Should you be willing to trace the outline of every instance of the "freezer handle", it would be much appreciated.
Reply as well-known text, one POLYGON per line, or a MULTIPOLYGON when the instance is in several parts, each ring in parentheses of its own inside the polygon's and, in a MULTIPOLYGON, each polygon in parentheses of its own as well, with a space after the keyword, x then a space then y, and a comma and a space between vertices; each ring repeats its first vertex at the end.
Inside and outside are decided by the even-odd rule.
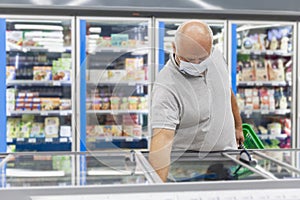
POLYGON ((278 179, 276 177, 269 174, 268 174, 256 169, 256 168, 249 166, 251 165, 246 164, 243 162, 235 158, 227 153, 223 152, 222 155, 230 159, 236 163, 248 169, 253 172, 258 174, 267 179, 271 179, 276 180, 278 179))
POLYGON ((260 157, 270 160, 275 163, 288 169, 299 174, 300 174, 300 170, 296 168, 291 165, 284 163, 271 157, 266 155, 266 154, 261 153, 261 152, 254 151, 252 152, 260 157))

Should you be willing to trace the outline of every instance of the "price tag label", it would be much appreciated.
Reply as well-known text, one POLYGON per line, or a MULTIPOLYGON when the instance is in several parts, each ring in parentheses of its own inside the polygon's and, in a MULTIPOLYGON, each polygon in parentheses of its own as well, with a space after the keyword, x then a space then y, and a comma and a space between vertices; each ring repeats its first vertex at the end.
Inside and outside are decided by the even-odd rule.
POLYGON ((11 112, 7 112, 7 116, 11 116, 11 112))
POLYGON ((7 138, 6 142, 7 140, 7 143, 12 143, 13 141, 13 139, 11 138, 7 138))
POLYGON ((261 114, 265 114, 265 115, 270 113, 270 111, 265 109, 263 109, 262 111, 261 109, 261 114))
POLYGON ((127 137, 126 140, 128 142, 132 142, 133 141, 133 137, 127 137))
POLYGON ((45 138, 45 142, 50 143, 48 142, 53 142, 53 138, 45 138))
POLYGON ((262 82, 258 82, 257 81, 256 86, 262 86, 264 84, 262 82))
POLYGON ((128 86, 135 86, 137 84, 134 82, 128 82, 128 86))
POLYGON ((62 116, 67 116, 69 113, 69 111, 61 111, 60 114, 62 116))
POLYGON ((24 142, 26 140, 23 138, 17 138, 17 140, 15 141, 20 142, 24 142))
POLYGON ((68 139, 66 138, 61 138, 59 139, 60 143, 64 143, 68 142, 68 139))
POLYGON ((31 138, 27 141, 30 143, 36 143, 36 138, 31 138))
POLYGON ((279 86, 279 82, 272 82, 272 86, 279 86))
POLYGON ((254 86, 255 83, 253 82, 248 82, 247 85, 250 86, 254 86))
POLYGON ((113 139, 110 137, 106 137, 105 140, 107 142, 112 142, 113 139))
POLYGON ((61 86, 61 82, 59 81, 53 81, 53 86, 61 86))
POLYGON ((42 116, 48 116, 49 113, 45 111, 43 111, 39 114, 42 116))

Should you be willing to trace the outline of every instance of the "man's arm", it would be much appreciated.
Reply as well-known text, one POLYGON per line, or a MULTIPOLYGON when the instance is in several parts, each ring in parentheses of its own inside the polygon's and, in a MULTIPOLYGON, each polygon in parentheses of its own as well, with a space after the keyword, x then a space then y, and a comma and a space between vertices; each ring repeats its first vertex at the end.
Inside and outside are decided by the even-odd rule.
POLYGON ((151 141, 149 157, 149 161, 152 166, 158 175, 159 175, 163 182, 166 182, 169 170, 172 145, 174 137, 175 131, 170 129, 153 129, 153 135, 151 141))
POLYGON ((234 118, 235 124, 235 129, 236 139, 237 145, 243 144, 244 140, 243 132, 242 127, 242 120, 240 115, 239 110, 237 103, 236 98, 232 90, 231 91, 231 100, 232 110, 234 118))

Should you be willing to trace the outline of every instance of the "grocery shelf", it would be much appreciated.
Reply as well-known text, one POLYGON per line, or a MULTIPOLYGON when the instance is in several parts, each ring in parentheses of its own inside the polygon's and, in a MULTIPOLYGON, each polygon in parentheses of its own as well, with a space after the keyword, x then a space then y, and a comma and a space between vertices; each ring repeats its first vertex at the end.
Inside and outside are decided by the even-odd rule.
POLYGON ((291 112, 291 110, 289 109, 282 109, 280 110, 276 110, 272 111, 268 110, 242 110, 241 113, 246 115, 250 115, 255 113, 265 115, 283 115, 290 114, 291 112))
POLYGON ((27 114, 30 114, 43 116, 54 115, 67 116, 72 114, 72 110, 55 110, 47 111, 33 110, 29 110, 27 111, 9 111, 7 112, 7 116, 15 116, 27 114))
POLYGON ((87 110, 87 114, 112 114, 116 115, 121 114, 133 113, 140 114, 148 114, 148 110, 87 110))
POLYGON ((122 81, 117 80, 113 81, 107 81, 99 80, 99 82, 95 82, 87 81, 87 85, 91 86, 104 85, 126 85, 130 86, 141 85, 147 85, 151 84, 147 81, 139 81, 131 80, 133 81, 126 80, 128 81, 124 81, 120 80, 122 81))
POLYGON ((87 149, 112 149, 117 148, 144 149, 148 148, 148 139, 145 137, 119 137, 113 138, 115 137, 107 138, 103 137, 102 139, 97 139, 93 138, 94 141, 88 141, 90 139, 87 139, 87 145, 87 149))
POLYGON ((87 141, 91 142, 101 140, 108 141, 106 142, 113 141, 124 140, 128 142, 129 142, 145 139, 147 140, 148 139, 147 137, 139 136, 98 136, 100 137, 87 138, 87 141))
POLYGON ((278 50, 243 50, 239 49, 238 48, 237 53, 244 54, 254 54, 259 55, 264 54, 271 55, 288 56, 288 57, 293 56, 293 52, 289 52, 278 50))
POLYGON ((46 81, 30 80, 10 80, 6 82, 7 87, 8 86, 21 85, 37 85, 35 86, 43 85, 56 86, 67 85, 71 85, 72 82, 70 81, 46 81))
POLYGON ((12 138, 14 139, 7 138, 6 142, 8 146, 9 145, 15 145, 16 147, 16 151, 65 151, 71 151, 71 147, 72 139, 70 138, 12 138))
POLYGON ((125 52, 123 53, 130 52, 134 52, 132 53, 138 52, 142 52, 139 54, 148 54, 148 51, 144 51, 145 47, 146 48, 150 49, 149 48, 148 46, 140 46, 136 47, 96 47, 96 48, 92 50, 88 50, 89 53, 100 53, 107 52, 116 53, 125 52))
POLYGON ((270 139, 285 139, 289 136, 285 134, 277 135, 271 135, 267 134, 269 135, 263 135, 262 134, 258 135, 259 138, 263 140, 270 139))
POLYGON ((27 53, 25 52, 55 52, 59 53, 64 52, 71 51, 71 47, 67 47, 59 48, 59 47, 54 50, 54 49, 47 48, 43 47, 31 46, 26 47, 25 45, 25 47, 19 46, 21 47, 11 48, 6 49, 6 51, 11 51, 13 52, 14 51, 27 53))
POLYGON ((258 86, 291 86, 291 82, 281 81, 241 81, 237 83, 237 86, 240 87, 258 86))

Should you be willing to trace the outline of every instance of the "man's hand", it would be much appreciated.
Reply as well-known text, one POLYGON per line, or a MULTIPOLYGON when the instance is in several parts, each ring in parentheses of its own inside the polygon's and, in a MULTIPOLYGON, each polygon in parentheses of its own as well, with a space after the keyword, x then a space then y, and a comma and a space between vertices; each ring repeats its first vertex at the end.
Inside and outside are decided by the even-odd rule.
POLYGON ((243 133, 242 128, 236 128, 235 132, 236 136, 236 141, 238 146, 239 146, 244 143, 244 137, 243 133))

